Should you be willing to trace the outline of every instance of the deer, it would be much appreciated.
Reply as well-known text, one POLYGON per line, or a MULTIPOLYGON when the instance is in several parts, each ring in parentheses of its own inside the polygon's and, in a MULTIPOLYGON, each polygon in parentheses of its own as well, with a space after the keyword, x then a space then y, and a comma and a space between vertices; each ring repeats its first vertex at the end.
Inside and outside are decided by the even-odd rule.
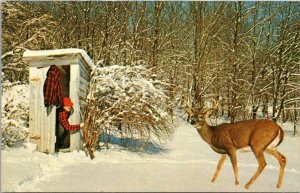
POLYGON ((193 123, 194 111, 195 111, 193 107, 192 106, 190 99, 190 97, 188 96, 184 96, 183 100, 182 98, 182 103, 184 106, 184 110, 187 115, 187 120, 185 121, 192 123, 193 123))
POLYGON ((233 168, 235 179, 235 184, 238 185, 239 183, 237 161, 236 150, 242 150, 248 147, 254 154, 258 162, 258 168, 252 177, 244 187, 248 189, 261 173, 266 165, 264 154, 265 152, 273 156, 278 160, 280 167, 279 176, 277 185, 277 189, 281 187, 286 163, 286 158, 275 148, 283 141, 284 133, 281 127, 272 120, 263 119, 247 120, 240 121, 233 123, 225 123, 215 126, 210 126, 205 119, 218 109, 218 103, 213 99, 213 108, 202 108, 200 112, 196 112, 196 129, 201 137, 213 150, 221 155, 215 172, 211 181, 212 183, 216 181, 218 175, 227 156, 229 157, 233 168))

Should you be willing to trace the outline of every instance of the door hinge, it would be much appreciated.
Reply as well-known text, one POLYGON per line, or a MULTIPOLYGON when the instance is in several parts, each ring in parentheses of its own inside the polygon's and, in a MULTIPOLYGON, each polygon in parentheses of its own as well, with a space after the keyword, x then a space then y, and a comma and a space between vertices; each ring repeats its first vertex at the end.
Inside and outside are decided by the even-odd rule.
POLYGON ((42 137, 39 136, 31 136, 30 139, 38 140, 42 137))

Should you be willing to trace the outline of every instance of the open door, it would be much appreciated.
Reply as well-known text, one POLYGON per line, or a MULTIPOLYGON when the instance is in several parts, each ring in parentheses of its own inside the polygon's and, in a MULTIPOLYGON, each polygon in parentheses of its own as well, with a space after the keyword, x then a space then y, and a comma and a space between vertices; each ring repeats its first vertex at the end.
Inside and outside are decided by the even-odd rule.
POLYGON ((55 135, 56 119, 56 106, 45 107, 44 104, 43 86, 47 76, 47 72, 50 67, 44 67, 40 68, 36 67, 31 67, 30 70, 30 110, 29 114, 30 130, 30 141, 37 144, 38 151, 48 153, 54 153, 55 149, 55 145, 56 139, 55 135))

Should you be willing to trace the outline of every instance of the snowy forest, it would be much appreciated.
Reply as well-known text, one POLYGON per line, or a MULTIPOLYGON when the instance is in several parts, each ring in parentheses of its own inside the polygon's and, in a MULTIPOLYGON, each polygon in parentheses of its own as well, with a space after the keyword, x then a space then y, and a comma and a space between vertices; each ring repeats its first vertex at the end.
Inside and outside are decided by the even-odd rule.
POLYGON ((12 82, 21 81, 28 81, 28 66, 21 60, 20 53, 25 49, 39 50, 61 48, 81 48, 86 50, 97 66, 124 65, 134 66, 140 64, 146 64, 161 78, 176 86, 176 94, 189 98, 192 103, 193 107, 201 106, 207 98, 214 98, 220 101, 220 116, 226 116, 233 122, 237 120, 255 118, 257 111, 261 111, 265 118, 286 121, 293 121, 296 129, 299 114, 300 98, 299 79, 300 73, 299 60, 300 4, 295 2, 147 2, 6 2, 2 3, 3 28, 2 45, 3 79, 12 82))
MULTIPOLYGON (((84 49, 97 67, 92 73, 87 102, 88 106, 83 113, 98 118, 85 120, 85 125, 97 133, 90 139, 93 147, 99 150, 113 148, 116 139, 138 139, 143 143, 133 144, 143 149, 146 142, 153 138, 158 139, 160 143, 150 140, 152 147, 147 147, 151 155, 146 155, 144 160, 131 152, 121 155, 125 163, 129 160, 142 164, 141 168, 150 172, 161 173, 160 165, 152 171, 147 164, 154 161, 162 165, 172 163, 185 175, 185 171, 193 173, 193 168, 181 168, 181 159, 186 158, 189 166, 199 162, 203 171, 211 172, 212 167, 207 167, 202 163, 211 164, 209 159, 213 157, 208 150, 201 149, 202 154, 195 154, 194 144, 200 143, 201 139, 186 131, 191 128, 187 107, 199 111, 209 104, 211 100, 218 101, 218 108, 214 117, 228 123, 252 119, 269 119, 281 124, 288 124, 290 134, 288 143, 283 144, 288 156, 295 158, 287 168, 288 178, 295 180, 287 182, 288 192, 300 189, 291 185, 299 179, 299 156, 295 159, 299 144, 300 108, 300 2, 259 1, 255 2, 239 1, 220 2, 206 1, 43 1, 3 1, 1 7, 2 14, 1 95, 1 118, 2 149, 7 159, 3 166, 9 166, 12 156, 24 156, 24 164, 32 168, 33 173, 23 181, 21 172, 14 174, 11 167, 7 169, 6 191, 50 191, 38 182, 34 173, 47 179, 53 177, 48 172, 60 175, 60 169, 76 162, 80 163, 77 175, 84 169, 85 160, 74 152, 67 156, 50 159, 42 154, 32 156, 27 154, 34 148, 26 143, 29 139, 29 105, 28 101, 29 83, 29 64, 22 59, 25 50, 45 50, 71 48, 84 49), (163 152, 164 139, 173 139, 168 147, 175 149, 185 148, 186 155, 179 151, 171 151, 169 155, 160 156, 157 152, 163 152), (9 152, 10 147, 26 146, 26 153, 9 152), (51 167, 62 162, 66 163, 53 172, 51 167), (34 164, 38 161, 47 163, 38 168, 34 164), (191 137, 182 140, 181 136, 191 137), (10 177, 18 182, 9 181, 10 177), (32 158, 32 163, 26 162, 32 158)), ((204 190, 209 191, 241 191, 241 189, 228 189, 227 182, 214 189, 207 185, 200 185, 209 189, 198 189, 188 184, 177 187, 171 179, 166 189, 158 186, 155 190, 160 191, 204 190)), ((100 191, 91 184, 98 181, 85 174, 75 179, 91 179, 90 182, 83 180, 77 184, 86 183, 92 189, 71 188, 60 184, 67 191, 100 191)), ((117 151, 97 157, 99 162, 118 163, 120 156, 117 151)), ((115 191, 145 191, 137 185, 127 189, 118 189, 122 186, 111 189, 115 184, 108 182, 102 190, 115 191)), ((269 190, 264 181, 258 181, 258 188, 253 191, 269 190)), ((250 171, 252 166, 246 157, 241 167, 246 167, 250 171)), ((133 182, 136 177, 134 172, 123 170, 133 182)), ((145 190, 150 191, 157 182, 151 181, 145 190)), ((110 165, 106 168, 93 168, 100 173, 107 168, 113 169, 110 165)), ((59 191, 54 184, 48 183, 48 187, 53 187, 53 191, 59 191)), ((271 179, 277 172, 268 174, 271 179)), ((197 178, 198 174, 193 174, 191 178, 197 178)), ((203 179, 207 175, 199 174, 203 179)), ((15 167, 21 171, 23 167, 15 167)), ((144 176, 139 177, 145 181, 144 176)))

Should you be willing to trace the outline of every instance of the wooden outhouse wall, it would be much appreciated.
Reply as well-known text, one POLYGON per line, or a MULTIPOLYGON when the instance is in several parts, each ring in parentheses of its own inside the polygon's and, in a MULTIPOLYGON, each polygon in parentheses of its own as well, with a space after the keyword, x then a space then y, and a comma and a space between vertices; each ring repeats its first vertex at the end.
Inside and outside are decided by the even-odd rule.
MULTIPOLYGON (((82 113, 84 108, 82 108, 86 105, 87 91, 88 85, 90 80, 90 76, 91 70, 89 69, 84 65, 83 64, 83 60, 79 60, 77 65, 71 65, 71 71, 70 69, 71 74, 70 85, 70 97, 74 103, 73 107, 74 109, 74 113, 70 119, 70 123, 72 124, 76 124, 84 121, 82 116, 84 114, 82 113)), ((75 132, 76 133, 71 133, 70 148, 72 150, 78 149, 81 147, 82 143, 81 137, 79 133, 75 132)))
POLYGON ((80 66, 80 71, 79 86, 80 90, 79 95, 79 99, 80 105, 81 107, 85 105, 86 105, 87 91, 88 86, 90 81, 90 78, 91 70, 89 69, 84 65, 83 64, 81 60, 79 64, 80 66))

